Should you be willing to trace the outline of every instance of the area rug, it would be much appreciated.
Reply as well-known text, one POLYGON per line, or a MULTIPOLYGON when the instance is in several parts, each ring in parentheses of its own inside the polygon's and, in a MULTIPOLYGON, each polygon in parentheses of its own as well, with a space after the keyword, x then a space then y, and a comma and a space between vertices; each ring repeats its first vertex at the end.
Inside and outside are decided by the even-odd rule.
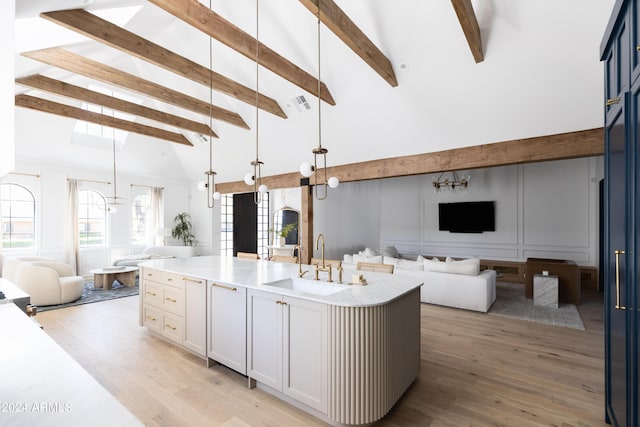
POLYGON ((78 305, 91 303, 109 300, 124 297, 136 295, 139 293, 139 287, 137 286, 128 287, 115 281, 114 282, 110 290, 104 290, 101 288, 94 288, 94 284, 92 281, 84 282, 84 289, 81 297, 77 300, 64 304, 45 306, 38 306, 37 310, 41 312, 78 305))
POLYGON ((504 283, 498 282, 496 285, 496 301, 487 314, 505 317, 525 320, 576 329, 586 330, 576 306, 572 304, 559 304, 558 308, 533 305, 533 299, 525 298, 524 284, 504 283))

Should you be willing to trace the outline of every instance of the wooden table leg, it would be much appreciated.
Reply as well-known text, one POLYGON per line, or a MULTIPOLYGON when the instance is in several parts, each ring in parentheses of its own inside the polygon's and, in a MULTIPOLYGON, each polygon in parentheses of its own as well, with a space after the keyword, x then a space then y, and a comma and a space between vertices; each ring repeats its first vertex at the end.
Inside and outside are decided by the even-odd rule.
POLYGON ((136 270, 128 272, 116 273, 116 280, 122 284, 127 285, 125 286, 130 287, 135 286, 136 270))
POLYGON ((103 289, 106 290, 110 290, 115 279, 115 275, 111 273, 106 273, 108 274, 103 274, 103 289))
POLYGON ((101 274, 94 274, 94 288, 102 288, 103 286, 103 275, 101 274))

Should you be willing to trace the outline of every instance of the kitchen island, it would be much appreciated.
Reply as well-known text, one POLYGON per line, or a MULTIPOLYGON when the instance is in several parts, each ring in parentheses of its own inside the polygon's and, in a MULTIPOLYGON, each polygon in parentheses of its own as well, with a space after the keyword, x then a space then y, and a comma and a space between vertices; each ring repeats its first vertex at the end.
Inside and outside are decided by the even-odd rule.
MULTIPOLYGON (((215 256, 151 261, 141 264, 140 323, 159 336, 190 351, 206 360, 223 364, 247 376, 250 383, 334 425, 356 425, 370 423, 384 417, 417 376, 420 364, 420 279, 381 273, 364 273, 368 286, 328 283, 321 273, 320 282, 298 277, 298 265, 215 256)), ((306 277, 313 277, 313 266, 302 266, 306 277)), ((345 270, 344 278, 351 278, 353 271, 345 270)))

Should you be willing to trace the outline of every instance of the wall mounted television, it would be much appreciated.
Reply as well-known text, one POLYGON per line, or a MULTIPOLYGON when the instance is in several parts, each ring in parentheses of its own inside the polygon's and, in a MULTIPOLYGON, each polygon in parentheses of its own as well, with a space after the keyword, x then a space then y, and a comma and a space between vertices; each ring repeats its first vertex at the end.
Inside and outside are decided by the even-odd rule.
POLYGON ((495 231, 495 202, 491 201, 482 201, 478 202, 439 203, 439 230, 454 233, 481 233, 485 231, 495 231))

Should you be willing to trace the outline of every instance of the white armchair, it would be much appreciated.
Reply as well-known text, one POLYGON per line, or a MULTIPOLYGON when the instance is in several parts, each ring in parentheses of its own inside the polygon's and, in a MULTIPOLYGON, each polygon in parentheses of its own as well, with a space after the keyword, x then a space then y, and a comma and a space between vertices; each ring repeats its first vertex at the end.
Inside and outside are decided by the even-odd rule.
POLYGON ((15 280, 14 278, 16 269, 19 264, 23 262, 55 261, 54 258, 35 256, 16 256, 12 257, 8 257, 3 260, 2 271, 2 277, 15 284, 15 280))
POLYGON ((84 278, 81 276, 75 276, 72 267, 67 264, 55 261, 35 261, 33 262, 21 262, 16 266, 14 276, 14 284, 26 292, 31 296, 31 304, 38 306, 60 304, 73 301, 81 297, 84 286, 84 278))

